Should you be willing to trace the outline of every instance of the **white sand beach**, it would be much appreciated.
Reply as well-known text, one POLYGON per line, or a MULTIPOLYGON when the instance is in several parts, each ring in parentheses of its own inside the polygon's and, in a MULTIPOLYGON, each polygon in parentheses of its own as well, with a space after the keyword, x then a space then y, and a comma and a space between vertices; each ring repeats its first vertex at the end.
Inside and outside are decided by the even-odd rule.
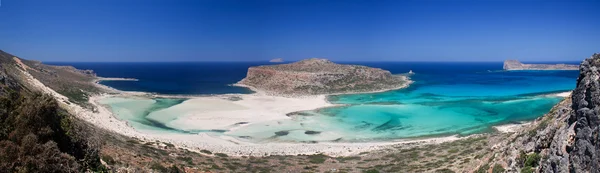
POLYGON ((245 122, 249 124, 267 121, 283 119, 290 119, 286 114, 291 112, 315 109, 334 105, 327 102, 325 96, 321 95, 312 97, 294 98, 280 97, 257 94, 250 94, 248 95, 235 95, 242 100, 235 101, 231 101, 224 98, 219 98, 226 96, 203 97, 197 97, 186 101, 170 108, 156 112, 162 114, 167 114, 170 112, 191 112, 170 123, 170 125, 179 127, 182 129, 196 129, 200 128, 207 129, 223 129, 231 125, 241 122, 245 122))
MULTIPOLYGON (((89 102, 96 106, 97 110, 88 110, 76 104, 70 103, 67 98, 44 85, 25 71, 22 71, 30 83, 44 93, 54 96, 65 109, 74 115, 99 127, 127 136, 139 139, 143 141, 159 141, 171 143, 177 146, 194 151, 205 150, 237 156, 291 155, 320 153, 335 156, 346 156, 374 150, 387 148, 396 145, 413 144, 440 143, 460 139, 456 136, 421 139, 402 140, 382 142, 348 143, 316 143, 312 144, 302 143, 253 143, 240 141, 232 137, 222 136, 212 136, 205 133, 195 134, 149 133, 141 132, 128 125, 126 121, 118 120, 107 107, 97 102, 103 98, 116 96, 129 97, 147 97, 151 94, 136 92, 126 92, 120 91, 116 94, 103 94, 90 97, 89 102)), ((309 97, 299 97, 295 98, 271 96, 259 92, 254 94, 225 95, 193 98, 179 105, 176 109, 196 109, 193 114, 186 115, 183 119, 176 122, 180 125, 192 127, 196 126, 211 127, 217 128, 241 121, 252 123, 277 119, 289 118, 285 114, 298 111, 315 109, 334 105, 327 102, 324 95, 309 97), (240 97, 242 100, 234 101, 223 98, 233 96, 240 97)), ((109 87, 103 86, 104 88, 118 91, 109 87)))
MULTIPOLYGON (((192 134, 158 133, 146 133, 138 131, 123 121, 117 120, 106 106, 100 105, 97 101, 112 95, 102 95, 90 97, 90 102, 99 108, 93 121, 98 125, 110 130, 136 138, 149 141, 159 140, 192 150, 198 151, 204 149, 238 156, 245 155, 261 156, 268 155, 289 155, 322 153, 333 156, 345 156, 373 150, 386 148, 395 145, 411 143, 415 144, 432 143, 438 143, 460 139, 456 136, 436 138, 404 140, 382 142, 352 143, 325 142, 313 144, 301 143, 254 143, 241 141, 233 137, 217 135, 211 135, 206 133, 192 134)), ((249 122, 248 124, 278 119, 287 119, 286 113, 304 110, 309 110, 333 105, 325 101, 325 96, 294 98, 280 97, 257 94, 240 94, 234 95, 203 97, 196 97, 174 107, 170 111, 186 109, 194 109, 193 113, 185 116, 175 121, 178 126, 193 128, 199 127, 216 129, 240 122, 249 122), (229 101, 223 97, 237 96, 243 100, 229 101)))
POLYGON ((555 95, 555 96, 562 97, 569 97, 570 96, 572 92, 570 91, 568 92, 563 92, 556 94, 555 95))

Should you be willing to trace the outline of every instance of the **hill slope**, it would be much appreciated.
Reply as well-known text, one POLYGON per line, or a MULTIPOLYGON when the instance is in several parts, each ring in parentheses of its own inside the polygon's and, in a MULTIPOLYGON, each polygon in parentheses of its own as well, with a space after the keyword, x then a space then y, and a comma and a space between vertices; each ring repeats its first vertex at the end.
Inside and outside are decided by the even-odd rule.
POLYGON ((69 172, 102 171, 106 168, 100 163, 99 150, 99 143, 92 128, 87 123, 74 118, 59 106, 55 99, 48 95, 43 95, 32 87, 23 77, 23 67, 15 57, 7 53, 0 51, 0 148, 0 172, 69 172))

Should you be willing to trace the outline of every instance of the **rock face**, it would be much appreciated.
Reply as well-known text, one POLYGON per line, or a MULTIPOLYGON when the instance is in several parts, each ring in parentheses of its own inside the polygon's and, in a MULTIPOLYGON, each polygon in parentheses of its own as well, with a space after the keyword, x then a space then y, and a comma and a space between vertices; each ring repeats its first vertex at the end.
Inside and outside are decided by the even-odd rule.
POLYGON ((275 58, 277 59, 272 59, 268 62, 275 62, 276 63, 283 62, 285 61, 281 58, 275 58))
POLYGON ((569 152, 569 156, 570 170, 574 170, 578 172, 577 170, 595 170, 595 172, 600 172, 600 100, 600 85, 599 81, 600 75, 600 54, 594 54, 592 58, 582 61, 580 75, 577 81, 577 88, 573 91, 572 98, 572 105, 571 107, 573 111, 568 120, 568 124, 571 125, 575 133, 574 138, 570 138, 571 142, 567 149, 569 152))
POLYGON ((577 65, 561 64, 524 64, 520 62, 517 60, 505 60, 504 63, 503 69, 506 70, 579 70, 579 68, 577 65))
POLYGON ((369 92, 400 88, 407 85, 410 81, 404 76, 393 75, 388 71, 376 68, 356 65, 343 65, 334 63, 325 59, 318 59, 315 58, 303 60, 298 62, 287 64, 250 67, 246 77, 237 84, 245 85, 271 94, 282 95, 306 95, 329 94, 334 94, 356 92, 369 92))

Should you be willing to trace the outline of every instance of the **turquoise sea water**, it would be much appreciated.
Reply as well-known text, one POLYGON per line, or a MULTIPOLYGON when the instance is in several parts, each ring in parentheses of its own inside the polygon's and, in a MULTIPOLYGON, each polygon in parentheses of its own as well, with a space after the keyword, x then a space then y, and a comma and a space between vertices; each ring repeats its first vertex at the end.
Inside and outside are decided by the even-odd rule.
POLYGON ((413 76, 415 83, 408 88, 399 90, 379 93, 343 95, 329 96, 329 102, 342 104, 346 106, 325 108, 309 112, 311 116, 298 116, 288 122, 280 122, 281 126, 270 124, 257 124, 246 127, 245 132, 239 135, 256 135, 267 131, 271 134, 281 130, 291 132, 284 137, 279 137, 280 140, 299 141, 325 141, 329 140, 356 141, 367 141, 450 135, 466 135, 493 131, 491 126, 532 120, 548 112, 551 107, 563 99, 552 94, 567 91, 574 87, 573 78, 561 76, 556 74, 571 72, 531 72, 488 72, 465 75, 448 76, 444 81, 427 81, 423 79, 438 75, 417 74, 413 76), (327 133, 327 138, 317 135, 305 135, 305 131, 315 131, 327 133), (256 132, 253 134, 248 134, 247 131, 256 132))
MULTIPOLYGON (((330 96, 327 100, 344 106, 308 111, 292 116, 291 119, 247 125, 230 132, 225 129, 189 129, 183 130, 167 124, 181 115, 175 112, 160 111, 181 103, 185 99, 147 99, 111 98, 101 101, 112 109, 120 119, 128 120, 137 129, 179 133, 210 133, 233 136, 256 142, 289 141, 300 142, 337 141, 376 141, 419 137, 451 135, 457 134, 462 135, 490 132, 491 126, 522 121, 530 121, 548 112, 554 104, 558 103, 562 98, 552 95, 574 89, 578 71, 501 71, 502 63, 361 63, 364 65, 386 69, 395 74, 404 73, 412 69, 416 74, 410 77, 416 82, 404 89, 379 93, 340 95, 330 96)), ((125 82, 119 81, 117 85, 106 84, 120 89, 119 87, 148 92, 187 94, 204 94, 208 91, 219 90, 214 94, 229 93, 246 93, 248 91, 226 85, 234 83, 245 75, 244 64, 237 64, 233 70, 224 64, 210 69, 223 70, 224 78, 219 78, 220 72, 200 73, 173 79, 161 78, 167 84, 155 85, 150 84, 159 82, 153 80, 151 71, 144 71, 141 67, 135 72, 101 72, 105 65, 90 65, 90 67, 100 66, 99 76, 140 78, 139 82, 125 82), (187 84, 193 77, 193 84, 198 84, 193 91, 187 87, 167 87, 187 84)), ((170 67, 160 66, 162 72, 169 73, 169 69, 193 68, 193 65, 174 65, 170 67)), ((149 66, 156 72, 158 67, 142 63, 143 68, 149 66)))

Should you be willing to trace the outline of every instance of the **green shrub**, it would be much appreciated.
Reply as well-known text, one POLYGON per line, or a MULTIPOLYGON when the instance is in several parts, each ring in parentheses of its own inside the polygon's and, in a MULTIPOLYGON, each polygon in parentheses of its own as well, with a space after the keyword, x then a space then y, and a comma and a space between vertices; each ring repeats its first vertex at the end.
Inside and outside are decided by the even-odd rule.
POLYGON ((438 173, 455 173, 455 172, 447 168, 442 168, 444 169, 439 169, 434 172, 438 173))
POLYGON ((504 167, 500 166, 502 165, 496 164, 495 164, 492 170, 493 173, 503 173, 505 171, 504 167))
POLYGON ((369 169, 371 170, 362 171, 365 173, 379 173, 379 171, 374 169, 369 169))
POLYGON ((216 156, 221 157, 228 157, 228 155, 223 153, 215 153, 216 156))
POLYGON ((208 150, 200 150, 201 153, 210 154, 212 154, 212 152, 208 150))
POLYGON ((176 166, 174 165, 172 165, 169 169, 169 173, 184 173, 184 171, 180 169, 176 166))
POLYGON ((479 168, 476 172, 477 173, 487 173, 489 169, 489 164, 484 164, 486 165, 483 165, 480 167, 479 168))
POLYGON ((310 155, 308 156, 309 160, 309 162, 315 164, 319 164, 324 163, 328 156, 322 154, 319 154, 315 155, 310 155))
POLYGON ((525 166, 535 167, 538 166, 539 160, 540 162, 541 156, 537 153, 534 153, 527 155, 524 165, 525 166))
POLYGON ((150 169, 160 172, 167 172, 168 170, 168 169, 159 163, 158 162, 154 162, 150 167, 150 169))
POLYGON ((534 169, 530 166, 525 166, 527 167, 523 167, 521 170, 521 173, 533 173, 534 171, 534 169))

